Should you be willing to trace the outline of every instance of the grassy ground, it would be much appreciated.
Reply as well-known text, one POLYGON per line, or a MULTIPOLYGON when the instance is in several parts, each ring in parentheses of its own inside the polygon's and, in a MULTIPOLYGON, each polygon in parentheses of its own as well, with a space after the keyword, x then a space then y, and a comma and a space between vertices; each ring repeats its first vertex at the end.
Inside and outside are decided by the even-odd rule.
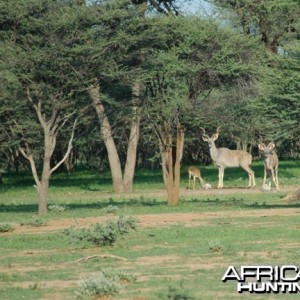
MULTIPOLYGON (((11 222, 15 228, 14 232, 0 233, 0 299, 77 299, 76 292, 80 279, 98 275, 103 270, 119 270, 136 275, 136 281, 123 281, 121 291, 112 299, 133 299, 138 300, 149 299, 240 299, 248 296, 257 299, 295 299, 295 295, 282 294, 258 295, 237 294, 235 282, 222 283, 221 279, 228 266, 255 265, 300 265, 299 219, 300 207, 298 202, 286 203, 280 198, 300 183, 300 164, 295 161, 281 162, 279 175, 282 192, 264 192, 257 188, 255 192, 241 188, 247 186, 247 176, 242 169, 225 169, 225 191, 215 189, 208 191, 199 190, 192 192, 185 189, 187 183, 186 166, 182 171, 182 196, 179 206, 171 208, 167 206, 160 171, 138 170, 135 182, 135 192, 128 195, 116 195, 112 193, 110 175, 106 173, 80 172, 69 175, 57 174, 52 178, 49 204, 62 205, 66 209, 60 212, 55 211, 42 218, 36 216, 37 207, 35 190, 30 174, 4 174, 4 184, 0 189, 0 223, 11 222), (122 215, 133 215, 139 220, 137 229, 119 237, 113 246, 99 246, 86 241, 73 240, 64 235, 64 230, 73 226, 78 229, 97 223, 105 224, 109 220, 122 215), (83 261, 78 260, 82 258, 91 258, 83 261)), ((217 186, 217 169, 211 166, 201 168, 205 181, 217 186)), ((258 186, 261 186, 263 171, 261 162, 256 162, 253 167, 256 174, 258 186)), ((90 299, 86 295, 82 299, 90 299)))

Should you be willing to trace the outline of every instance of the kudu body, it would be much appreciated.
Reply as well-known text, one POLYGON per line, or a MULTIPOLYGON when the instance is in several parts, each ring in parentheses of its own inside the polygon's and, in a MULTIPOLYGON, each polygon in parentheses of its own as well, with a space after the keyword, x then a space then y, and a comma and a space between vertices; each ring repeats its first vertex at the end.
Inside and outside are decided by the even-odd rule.
POLYGON ((219 169, 219 177, 218 188, 223 188, 223 183, 224 173, 225 167, 242 167, 248 174, 249 178, 249 182, 248 187, 256 187, 254 171, 250 167, 252 160, 252 155, 247 152, 248 151, 242 150, 231 150, 227 148, 217 148, 214 142, 218 139, 219 133, 218 128, 216 133, 210 137, 205 134, 205 130, 203 129, 204 132, 202 136, 203 140, 208 143, 210 150, 210 154, 211 158, 215 164, 219 169))
POLYGON ((192 187, 193 191, 195 189, 196 179, 199 179, 200 183, 202 188, 204 188, 204 183, 205 185, 203 178, 202 180, 200 169, 194 166, 190 166, 189 168, 188 166, 189 183, 188 186, 189 190, 191 188, 191 184, 192 182, 192 187))
POLYGON ((279 190, 278 172, 278 168, 279 162, 278 157, 275 151, 274 152, 275 145, 272 141, 267 147, 266 145, 262 143, 258 144, 258 148, 263 152, 264 168, 264 173, 263 186, 265 186, 266 182, 267 175, 269 174, 273 181, 277 190, 279 190))

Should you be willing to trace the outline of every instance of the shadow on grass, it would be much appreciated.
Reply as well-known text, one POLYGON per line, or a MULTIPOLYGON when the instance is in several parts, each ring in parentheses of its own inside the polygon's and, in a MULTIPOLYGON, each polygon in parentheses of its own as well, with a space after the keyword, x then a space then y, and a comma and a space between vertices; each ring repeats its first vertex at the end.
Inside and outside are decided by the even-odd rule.
MULTIPOLYGON (((253 202, 247 204, 245 200, 233 197, 225 200, 219 198, 202 200, 196 199, 184 200, 180 202, 179 207, 189 207, 193 204, 199 213, 199 207, 206 207, 213 206, 221 209, 225 207, 227 208, 252 209, 271 209, 294 208, 300 208, 300 203, 291 203, 273 204, 253 202)), ((110 198, 96 202, 86 203, 77 203, 65 205, 68 211, 85 210, 99 210, 113 205, 119 208, 134 207, 138 208, 147 207, 157 207, 166 208, 161 210, 164 213, 168 212, 168 207, 166 202, 164 201, 153 199, 146 199, 142 198, 135 198, 123 200, 121 199, 114 199, 110 198)), ((37 213, 38 208, 38 204, 7 204, 9 205, 2 204, 0 207, 0 213, 10 212, 15 213, 37 213)), ((172 212, 171 208, 169 212, 172 212)), ((183 212, 187 212, 185 209, 183 212)))
POLYGON ((247 209, 272 209, 293 208, 300 208, 300 203, 282 203, 272 204, 263 202, 261 203, 258 202, 246 203, 246 201, 242 199, 238 199, 234 197, 232 197, 232 198, 224 200, 219 199, 221 198, 212 199, 208 198, 205 200, 192 199, 187 202, 190 203, 198 204, 200 203, 208 206, 223 207, 238 207, 242 209, 244 208, 247 209))
MULTIPOLYGON (((79 171, 71 174, 61 173, 54 174, 51 178, 50 183, 50 187, 69 188, 74 187, 89 191, 101 191, 104 189, 112 189, 112 181, 111 176, 109 172, 105 172, 101 174, 97 172, 93 171, 79 171)), ((30 172, 21 172, 17 174, 15 173, 8 173, 3 176, 4 180, 4 184, 0 186, 0 192, 6 192, 13 189, 23 189, 35 186, 34 180, 30 172)), ((162 184, 162 175, 160 170, 148 172, 140 170, 136 174, 134 180, 135 184, 162 184)))
MULTIPOLYGON (((87 203, 82 203, 66 204, 68 205, 60 204, 64 206, 69 210, 93 209, 102 209, 112 205, 120 208, 131 207, 148 207, 163 206, 167 206, 166 202, 153 199, 145 199, 142 197, 138 198, 135 198, 123 200, 121 199, 116 199, 108 198, 108 199, 95 202, 87 203)), ((19 213, 36 213, 38 208, 38 204, 0 204, 0 213, 10 212, 19 213)))

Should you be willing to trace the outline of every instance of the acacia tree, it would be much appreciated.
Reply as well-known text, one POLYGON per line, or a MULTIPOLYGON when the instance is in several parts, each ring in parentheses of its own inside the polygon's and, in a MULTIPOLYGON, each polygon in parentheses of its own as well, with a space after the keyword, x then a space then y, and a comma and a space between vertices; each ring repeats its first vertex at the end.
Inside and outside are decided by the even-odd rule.
POLYGON ((51 175, 65 160, 71 151, 76 121, 70 122, 74 118, 76 111, 70 97, 73 84, 72 77, 73 72, 66 59, 66 52, 63 41, 67 43, 72 43, 72 41, 63 39, 66 29, 70 25, 69 18, 65 22, 61 15, 68 11, 68 6, 58 6, 59 1, 24 1, 19 3, 17 8, 9 2, 0 10, 3 14, 5 7, 5 15, 1 14, 1 33, 3 57, 1 64, 1 72, 3 76, 3 83, 6 90, 6 96, 2 99, 5 108, 1 111, 1 118, 4 122, 9 137, 23 156, 29 161, 37 189, 39 201, 39 214, 47 213, 47 206, 49 186, 49 182, 51 175), (61 130, 70 131, 70 136, 67 149, 62 159, 51 167, 51 159, 56 147, 59 134, 61 130), (39 164, 42 160, 42 172, 39 178, 39 164))
POLYGON ((199 119, 204 121, 206 113, 201 105, 203 95, 209 93, 212 89, 221 90, 231 89, 235 86, 253 85, 259 74, 259 70, 257 58, 253 45, 254 41, 249 40, 241 35, 221 28, 215 22, 195 17, 196 18, 173 18, 157 19, 155 26, 151 27, 152 35, 160 38, 160 42, 156 43, 157 47, 152 47, 150 53, 145 62, 145 67, 148 71, 148 77, 146 81, 148 123, 152 122, 155 131, 159 139, 164 179, 168 195, 168 203, 175 206, 179 199, 180 165, 183 153, 183 146, 185 134, 185 128, 191 124, 195 126, 205 126, 194 121, 195 112, 204 117, 199 119))
MULTIPOLYGON (((276 141, 278 144, 282 143, 282 148, 278 150, 284 155, 290 155, 295 156, 300 145, 297 142, 299 134, 299 94, 297 91, 299 79, 299 71, 300 65, 299 58, 300 48, 299 43, 300 21, 300 10, 299 1, 295 0, 287 0, 279 1, 275 0, 269 1, 264 0, 258 1, 241 0, 237 1, 217 1, 211 0, 210 2, 221 8, 220 13, 220 18, 226 18, 235 29, 239 30, 250 38, 256 37, 266 50, 266 54, 264 58, 265 69, 262 78, 261 93, 257 95, 253 95, 243 107, 239 105, 246 102, 241 98, 238 105, 230 108, 231 112, 242 119, 251 126, 252 136, 248 130, 248 142, 255 144, 260 137, 264 139, 276 141)), ((243 127, 230 129, 239 135, 242 135, 243 127)), ((240 122, 236 119, 234 125, 236 125, 240 122)))
POLYGON ((107 152, 113 183, 113 188, 116 193, 133 191, 133 181, 136 163, 138 141, 140 134, 141 110, 143 87, 143 80, 147 71, 141 69, 140 65, 144 62, 148 49, 157 37, 145 35, 146 30, 151 22, 145 16, 147 10, 167 16, 179 15, 179 8, 176 1, 130 1, 118 0, 101 3, 97 1, 89 3, 86 7, 91 10, 91 14, 95 17, 95 25, 91 29, 89 35, 84 37, 88 46, 83 45, 75 52, 83 54, 80 68, 83 78, 89 82, 88 90, 99 120, 101 133, 107 152), (118 118, 118 128, 123 119, 124 128, 127 128, 127 133, 122 135, 127 142, 126 150, 120 146, 119 132, 114 123, 118 118), (112 89, 118 89, 120 84, 127 89, 125 96, 112 99, 112 93, 107 91, 104 86, 108 85, 112 89))
POLYGON ((84 80, 99 121, 101 134, 106 148, 111 172, 114 193, 129 192, 133 190, 133 180, 135 171, 137 147, 139 138, 140 116, 140 96, 139 73, 136 60, 139 60, 139 49, 135 49, 131 46, 138 39, 132 25, 136 23, 139 18, 143 19, 138 10, 128 1, 114 1, 102 4, 95 3, 85 8, 91 11, 94 19, 94 26, 90 28, 89 33, 81 35, 84 42, 75 50, 77 60, 81 61, 77 68, 84 80), (127 140, 127 149, 120 151, 120 136, 127 140), (119 157, 125 153, 125 160, 119 157))

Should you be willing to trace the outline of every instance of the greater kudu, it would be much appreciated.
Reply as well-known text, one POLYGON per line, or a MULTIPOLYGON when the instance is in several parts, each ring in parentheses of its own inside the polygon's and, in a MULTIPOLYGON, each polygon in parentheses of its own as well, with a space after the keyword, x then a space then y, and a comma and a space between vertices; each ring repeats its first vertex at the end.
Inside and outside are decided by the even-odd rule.
POLYGON ((219 170, 219 179, 218 188, 223 188, 223 184, 224 172, 225 167, 242 167, 248 174, 249 178, 249 182, 248 187, 256 187, 254 172, 250 167, 252 160, 252 155, 247 152, 248 151, 242 150, 231 150, 227 148, 217 148, 214 142, 218 139, 219 133, 219 126, 217 132, 210 137, 204 133, 205 131, 202 127, 203 133, 202 137, 204 141, 208 143, 210 150, 210 156, 214 163, 218 166, 219 170))
POLYGON ((269 174, 271 177, 274 183, 277 190, 279 190, 278 172, 278 168, 279 162, 278 157, 275 151, 274 152, 275 144, 272 142, 270 142, 267 147, 266 145, 262 143, 258 144, 258 148, 263 152, 264 166, 264 172, 263 187, 264 185, 265 187, 267 174, 269 174))

